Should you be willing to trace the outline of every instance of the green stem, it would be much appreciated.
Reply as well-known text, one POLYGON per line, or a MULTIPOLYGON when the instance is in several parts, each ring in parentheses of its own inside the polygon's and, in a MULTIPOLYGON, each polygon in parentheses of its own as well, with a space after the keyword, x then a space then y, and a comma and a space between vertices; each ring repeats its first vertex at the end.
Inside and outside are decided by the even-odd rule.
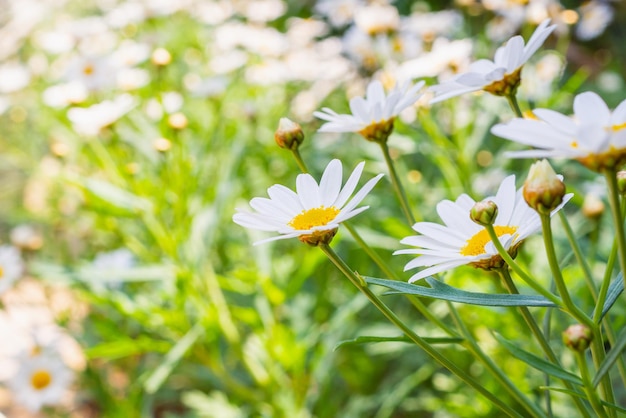
POLYGON ((445 356, 420 337, 389 309, 366 285, 363 279, 355 274, 350 268, 332 249, 328 244, 320 244, 320 248, 335 265, 372 303, 385 317, 397 327, 404 332, 407 337, 428 354, 436 361, 477 391, 508 415, 512 417, 522 417, 522 415, 507 405, 492 393, 487 390, 477 381, 470 375, 461 369, 453 363, 445 356))
POLYGON ((392 185, 399 201, 405 217, 411 227, 415 222, 415 218, 410 208, 410 206, 401 182, 395 169, 395 166, 390 154, 388 146, 385 141, 379 142, 390 174, 392 185))
POLYGON ((619 194, 615 169, 606 169, 604 172, 608 187, 609 202, 613 219, 614 227, 616 234, 618 246, 618 252, 620 267, 623 274, 623 279, 626 285, 626 236, 624 230, 624 223, 620 209, 619 194))
MULTIPOLYGON (((401 279, 389 266, 365 241, 358 233, 355 228, 345 221, 343 224, 348 230, 357 243, 382 271, 388 278, 398 281, 402 281, 401 279)), ((419 298, 413 295, 405 295, 416 309, 428 320, 436 325, 449 335, 454 336, 458 336, 458 334, 448 326, 435 315, 428 308, 419 298)))
MULTIPOLYGON (((541 221, 546 253, 553 276, 555 284, 568 312, 579 321, 589 327, 592 333, 593 342, 591 347, 595 365, 598 367, 604 357, 604 349, 602 345, 602 336, 598 325, 581 310, 576 306, 571 298, 560 269, 555 250, 551 227, 551 219, 550 214, 539 213, 541 221)), ((606 400, 610 402, 614 399, 613 392, 608 380, 605 380, 602 386, 604 394, 606 400)), ((597 395, 594 390, 595 397, 597 395)))
POLYGON ((545 414, 529 399, 524 395, 506 375, 480 347, 476 342, 474 337, 465 325, 459 315, 450 302, 447 302, 454 319, 464 339, 464 345, 472 354, 476 358, 487 368, 509 394, 515 399, 533 416, 545 416, 545 414))
POLYGON ((588 399, 597 415, 600 418, 608 417, 595 390, 593 386, 584 352, 582 351, 575 351, 575 356, 581 373, 581 377, 583 382, 583 387, 587 395, 588 399))
MULTIPOLYGON (((520 306, 519 309, 522 316, 525 322, 537 340, 545 354, 551 362, 558 363, 557 358, 536 321, 530 312, 528 308, 524 306, 520 306)), ((507 267, 506 266, 497 270, 507 290, 512 294, 519 294, 519 292, 511 277, 507 267)))
POLYGON ((308 170, 306 165, 300 153, 298 148, 293 148, 295 149, 291 149, 292 153, 297 164, 300 169, 303 173, 308 173, 308 170))
MULTIPOLYGON (((560 366, 560 363, 543 332, 527 307, 522 306, 518 308, 524 320, 538 342, 549 361, 556 365, 560 366)), ((497 270, 506 287, 510 294, 519 294, 519 292, 511 277, 507 267, 504 267, 497 270)), ((572 396, 572 399, 583 417, 589 417, 587 409, 581 400, 576 396, 572 396)), ((564 380, 563 383, 568 390, 575 390, 572 384, 564 380)), ((550 402, 550 399, 548 396, 547 400, 548 406, 550 402)))
POLYGON ((598 300, 598 291, 596 287, 590 267, 582 253, 581 249, 570 225, 563 211, 559 211, 559 217, 564 228, 569 242, 573 250, 575 257, 582 268, 587 285, 595 302, 598 300))
POLYGON ((550 214, 539 213, 541 221, 543 237, 545 246, 546 254, 557 289, 568 312, 579 321, 590 327, 595 327, 595 325, 589 317, 574 304, 563 278, 557 258, 554 246, 553 238, 550 221, 551 219, 550 214))
POLYGON ((492 241, 499 254, 506 263, 514 271, 532 288, 559 307, 563 307, 563 301, 538 283, 519 266, 503 247, 495 230, 493 225, 486 225, 485 228, 487 230, 492 241))
POLYGON ((523 113, 522 113, 515 95, 514 93, 511 94, 506 96, 506 97, 511 108, 518 118, 523 118, 523 113))

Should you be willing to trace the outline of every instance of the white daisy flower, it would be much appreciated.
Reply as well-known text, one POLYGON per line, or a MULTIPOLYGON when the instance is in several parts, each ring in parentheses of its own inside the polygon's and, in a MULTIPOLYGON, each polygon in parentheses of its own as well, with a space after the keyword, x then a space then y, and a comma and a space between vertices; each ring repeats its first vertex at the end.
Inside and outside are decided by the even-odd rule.
POLYGON ((22 277, 24 270, 24 264, 19 251, 16 247, 9 245, 0 246, 0 294, 1 294, 8 290, 13 284, 17 280, 22 277))
MULTIPOLYGON (((404 271, 420 267, 428 267, 408 279, 411 283, 431 275, 463 265, 469 265, 485 269, 500 268, 503 262, 489 236, 487 230, 470 219, 470 211, 476 203, 469 195, 463 194, 454 202, 445 199, 437 205, 437 211, 445 225, 428 222, 418 222, 412 228, 421 235, 405 237, 400 243, 419 248, 399 250, 393 254, 416 254, 419 256, 406 264, 404 271)), ((520 244, 529 236, 541 229, 540 217, 524 200, 521 188, 516 191, 514 175, 504 179, 495 195, 484 200, 494 202, 499 209, 493 226, 504 248, 514 257, 520 244)), ((556 213, 573 195, 569 194, 564 197, 563 202, 552 213, 556 213)))
POLYGON ((250 201, 250 205, 257 213, 252 213, 240 210, 233 217, 234 222, 246 228, 277 232, 281 235, 255 242, 254 245, 276 240, 298 237, 301 241, 314 245, 330 242, 340 223, 349 219, 366 210, 368 206, 355 208, 371 190, 384 174, 379 174, 364 185, 353 198, 349 200, 357 185, 363 170, 364 162, 358 164, 342 189, 342 163, 335 158, 328 165, 323 174, 319 185, 310 174, 299 174, 296 180, 297 193, 282 185, 274 185, 267 190, 269 198, 255 198, 250 201))
POLYGON ((551 19, 545 19, 537 28, 525 46, 522 36, 513 36, 504 46, 496 50, 494 61, 482 59, 471 64, 468 72, 459 75, 443 83, 430 87, 431 91, 435 93, 435 97, 429 101, 434 103, 469 92, 484 90, 496 95, 507 95, 514 93, 520 82, 522 67, 543 43, 556 27, 556 25, 548 26, 551 19))
POLYGON ((8 382, 8 386, 11 388, 17 402, 21 404, 33 412, 37 412, 45 405, 54 405, 60 403, 65 392, 71 383, 73 377, 73 373, 63 362, 59 357, 43 351, 41 354, 28 354, 21 356, 17 373, 8 382))
POLYGON ((574 98, 574 117, 569 117, 548 109, 537 109, 532 111, 533 119, 515 118, 505 124, 497 124, 490 130, 494 135, 537 148, 539 149, 510 152, 506 155, 513 157, 543 158, 560 157, 576 159, 590 169, 598 171, 606 167, 614 167, 626 161, 626 99, 612 112, 600 96, 593 92, 583 92, 574 98))
POLYGON ((350 100, 351 115, 339 114, 328 108, 324 108, 320 111, 314 112, 314 116, 327 121, 318 131, 323 132, 358 132, 368 140, 377 141, 386 140, 393 128, 393 121, 401 112, 415 103, 423 94, 418 92, 424 85, 423 81, 411 86, 408 81, 401 86, 396 85, 387 96, 381 83, 375 80, 368 85, 366 98, 356 97, 350 100))

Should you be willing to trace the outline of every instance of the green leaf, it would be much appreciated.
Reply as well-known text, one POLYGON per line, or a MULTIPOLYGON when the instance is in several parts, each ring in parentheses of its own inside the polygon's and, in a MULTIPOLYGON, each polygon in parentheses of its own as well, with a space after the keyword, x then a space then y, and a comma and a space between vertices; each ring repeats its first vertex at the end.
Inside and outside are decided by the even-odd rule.
MULTIPOLYGON (((540 386, 539 389, 559 392, 575 396, 582 399, 587 400, 587 396, 583 393, 578 392, 571 390, 563 388, 548 386, 540 386)), ((602 404, 617 411, 622 413, 626 413, 626 409, 614 404, 607 402, 603 400, 600 400, 602 404)))
POLYGON ((452 287, 430 277, 425 279, 431 287, 422 286, 401 282, 364 276, 363 277, 368 284, 374 284, 386 287, 397 291, 390 293, 410 294, 446 300, 448 301, 483 306, 522 306, 555 307, 555 305, 543 296, 539 296, 511 294, 489 294, 465 291, 457 288, 452 287))
MULTIPOLYGON (((363 336, 361 336, 354 339, 341 341, 334 347, 333 351, 343 346, 350 345, 383 342, 398 342, 413 343, 407 336, 391 337, 363 336)), ((464 338, 452 337, 425 337, 422 339, 431 344, 441 344, 460 343, 464 341, 464 338)))
POLYGON ((87 193, 120 210, 136 213, 152 210, 152 203, 148 199, 138 196, 111 183, 102 180, 90 178, 82 178, 77 176, 66 179, 71 183, 84 189, 87 193))
POLYGON ((607 294, 606 298, 599 321, 600 322, 613 305, 624 289, 624 285, 623 274, 620 272, 610 285, 607 294))
POLYGON ((626 347, 626 329, 624 329, 619 335, 615 343, 611 348, 604 360, 598 369, 598 371, 592 383, 595 388, 607 373, 608 373, 615 362, 620 356, 626 347))
POLYGON ((176 344, 166 355, 163 361, 147 378, 144 383, 144 389, 148 394, 152 394, 156 393, 171 373, 174 368, 182 358, 187 351, 203 333, 204 329, 201 323, 198 323, 188 331, 186 335, 179 340, 176 344))
POLYGON ((165 353, 171 347, 171 343, 156 340, 146 337, 140 337, 136 339, 126 338, 104 343, 85 349, 85 355, 90 359, 104 359, 111 360, 151 352, 165 353))
POLYGON ((513 356, 526 363, 530 366, 542 372, 563 380, 581 386, 583 383, 579 376, 567 371, 559 366, 545 360, 517 347, 517 346, 500 335, 495 332, 494 336, 513 356))
POLYGON ((76 281, 88 283, 129 282, 162 281, 169 281, 174 279, 176 271, 174 266, 165 264, 159 265, 149 265, 126 268, 112 269, 107 269, 97 268, 89 265, 76 269, 71 269, 51 263, 39 262, 34 262, 31 266, 31 270, 35 275, 40 276, 44 279, 55 283, 76 281))

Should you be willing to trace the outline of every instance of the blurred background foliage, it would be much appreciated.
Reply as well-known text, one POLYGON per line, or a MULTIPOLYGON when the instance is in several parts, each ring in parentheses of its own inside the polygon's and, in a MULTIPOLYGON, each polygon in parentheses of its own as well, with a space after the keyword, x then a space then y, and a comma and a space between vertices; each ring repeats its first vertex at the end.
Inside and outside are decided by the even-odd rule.
MULTIPOLYGON (((593 89, 613 107, 624 98, 626 9, 623 2, 523 1, 399 1, 386 5, 397 10, 398 25, 378 29, 376 19, 357 25, 354 17, 373 5, 363 1, 155 1, 16 1, 3 0, 0 22, 0 242, 10 243, 13 230, 26 226, 39 241, 20 244, 28 272, 3 299, 6 311, 31 303, 23 291, 16 302, 9 294, 35 282, 49 296, 59 289, 69 292, 70 302, 53 311, 52 322, 77 342, 82 356, 69 394, 39 413, 50 417, 497 417, 499 412, 408 343, 336 345, 359 336, 399 335, 318 251, 293 240, 252 247, 258 235, 232 224, 233 211, 277 182, 293 188, 298 168, 287 152, 277 147, 272 137, 281 116, 301 123, 307 136, 300 152, 316 177, 331 158, 340 158, 350 169, 365 159, 368 176, 386 170, 376 146, 355 135, 315 134, 320 124, 311 112, 324 106, 347 113, 349 98, 363 94, 364 85, 375 77, 389 85, 401 76, 432 82, 463 70, 471 60, 492 56, 494 49, 516 32, 528 37, 539 20, 550 16, 560 27, 525 69, 520 96, 523 109, 545 106, 569 113, 574 92, 593 89), (612 13, 592 37, 578 29, 586 20, 585 5, 607 6, 612 13), (410 72, 402 64, 422 57, 438 62, 433 69, 422 64, 410 72), (437 44, 467 41, 467 49, 445 48, 433 55, 437 44), (112 100, 106 109, 92 106, 112 100)), ((471 94, 431 108, 421 103, 403 116, 389 142, 419 218, 432 221, 436 202, 466 192, 478 198, 491 193, 506 173, 524 174, 528 163, 500 158, 503 150, 514 147, 489 135, 491 125, 512 116, 504 99, 471 94)), ((528 382, 523 391, 536 392, 543 378, 496 346, 493 329, 531 351, 537 351, 522 330, 510 326, 510 317, 494 309, 459 306, 460 313, 492 356, 515 382, 528 382)), ((366 199, 371 208, 352 224, 381 256, 400 273, 405 260, 390 255, 409 233, 388 184, 381 184, 366 199)), ((598 191, 591 173, 571 166, 558 168, 576 185, 577 199, 570 211, 576 229, 601 266, 607 258, 598 223, 578 214, 584 195, 598 191)), ((383 276, 343 229, 332 244, 358 273, 383 276)), ((495 278, 465 266, 445 276, 448 283, 471 290, 499 291, 495 278)), ((399 296, 387 296, 388 304, 423 336, 438 336, 438 331, 399 296)), ((498 394, 498 386, 460 346, 442 345, 440 350, 498 394)), ((1 409, 8 416, 29 416, 4 387, 1 409)), ((546 268, 529 243, 519 256, 535 270, 546 268)), ((441 302, 425 300, 433 312, 447 320, 448 311, 441 302)), ((555 410, 568 417, 567 401, 555 396, 555 410)), ((589 299, 582 284, 572 292, 589 299)))

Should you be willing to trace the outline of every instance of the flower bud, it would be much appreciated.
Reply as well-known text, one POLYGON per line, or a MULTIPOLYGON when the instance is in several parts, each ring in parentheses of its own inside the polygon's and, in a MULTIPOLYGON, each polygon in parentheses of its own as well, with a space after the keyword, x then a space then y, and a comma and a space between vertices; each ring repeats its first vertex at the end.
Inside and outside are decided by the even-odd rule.
POLYGON ((171 63, 172 57, 170 53, 167 49, 163 48, 158 48, 153 51, 151 56, 151 60, 154 65, 162 67, 167 65, 171 63))
POLYGON ((586 326, 581 324, 575 324, 567 328, 562 334, 563 341, 566 346, 574 351, 581 352, 585 351, 589 346, 593 336, 590 329, 586 326))
POLYGON ((492 201, 482 201, 475 204, 470 211, 470 218, 476 223, 483 226, 489 225, 493 225, 498 213, 498 209, 496 204, 492 201))
POLYGON ((548 214, 562 203, 563 197, 565 193, 565 186, 562 180, 556 174, 547 160, 544 159, 533 164, 531 167, 523 188, 523 195, 525 200, 530 207, 543 214, 548 214))
POLYGON ((582 212, 584 216, 590 219, 596 219, 600 218, 603 213, 605 209, 605 205, 601 199, 597 195, 590 193, 585 196, 582 207, 582 212))
POLYGON ((281 148, 292 149, 297 149, 304 139, 304 134, 299 124, 294 122, 287 118, 281 118, 279 122, 279 126, 275 133, 274 137, 276 142, 281 148))
POLYGON ((619 171, 617 174, 617 180, 618 190, 622 195, 626 195, 626 171, 619 171))

